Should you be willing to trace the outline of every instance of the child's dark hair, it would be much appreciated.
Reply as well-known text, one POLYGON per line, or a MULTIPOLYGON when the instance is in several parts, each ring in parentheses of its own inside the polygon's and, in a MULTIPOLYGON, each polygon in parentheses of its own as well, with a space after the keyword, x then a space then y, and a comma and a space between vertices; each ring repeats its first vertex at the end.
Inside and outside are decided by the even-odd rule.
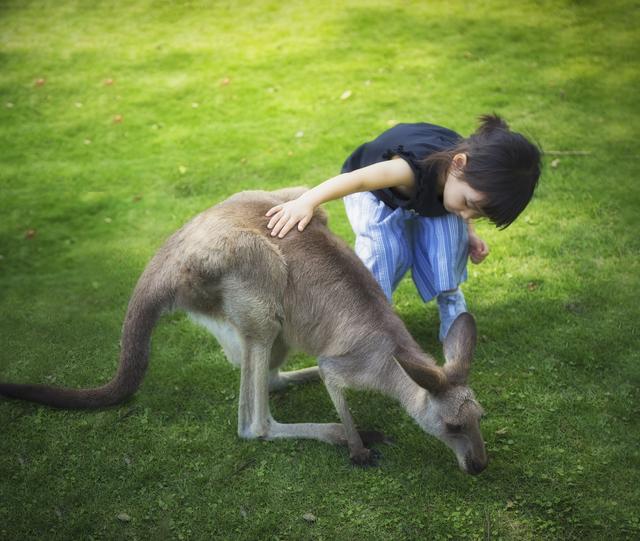
POLYGON ((476 132, 451 149, 431 154, 424 162, 424 166, 435 166, 441 175, 446 175, 454 156, 459 153, 466 153, 467 159, 463 172, 463 179, 474 189, 487 196, 480 206, 487 218, 499 228, 503 229, 510 225, 520 214, 531 200, 541 172, 541 153, 539 148, 522 135, 511 131, 505 121, 494 113, 480 116, 480 125, 476 132))

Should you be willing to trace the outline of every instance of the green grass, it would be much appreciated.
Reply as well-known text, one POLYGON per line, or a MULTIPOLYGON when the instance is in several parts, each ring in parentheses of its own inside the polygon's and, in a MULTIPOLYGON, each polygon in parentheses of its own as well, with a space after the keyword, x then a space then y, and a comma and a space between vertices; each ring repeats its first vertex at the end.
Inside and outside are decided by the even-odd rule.
MULTIPOLYGON (((496 111, 547 150, 584 150, 585 156, 548 156, 537 197, 518 222, 502 233, 483 223, 478 229, 493 250, 485 264, 471 267, 465 293, 479 324, 480 341, 470 382, 489 415, 482 427, 492 462, 477 479, 459 472, 452 454, 438 441, 425 435, 393 400, 366 393, 350 393, 350 404, 359 425, 391 433, 397 445, 384 447, 379 469, 350 468, 346 451, 313 441, 241 441, 236 435, 238 372, 227 363, 216 341, 178 314, 165 318, 155 332, 150 372, 134 400, 120 407, 100 412, 66 412, 0 400, 0 539, 637 539, 640 535, 638 294, 640 270, 638 159, 638 9, 633 1, 323 2, 16 2, 0 1, 0 380, 91 386, 106 381, 115 370, 123 312, 138 275, 163 240, 193 214, 239 190, 317 183, 335 174, 351 149, 397 121, 431 121, 470 134, 478 114, 496 111)), ((281 421, 335 421, 336 414, 322 385, 314 384, 272 397, 273 414, 281 421)), ((424 349, 438 353, 436 307, 422 304, 409 279, 395 293, 396 308, 424 349)), ((334 230, 349 241, 353 239, 340 202, 326 204, 334 230)), ((298 354, 292 366, 310 366, 314 359, 298 354)))

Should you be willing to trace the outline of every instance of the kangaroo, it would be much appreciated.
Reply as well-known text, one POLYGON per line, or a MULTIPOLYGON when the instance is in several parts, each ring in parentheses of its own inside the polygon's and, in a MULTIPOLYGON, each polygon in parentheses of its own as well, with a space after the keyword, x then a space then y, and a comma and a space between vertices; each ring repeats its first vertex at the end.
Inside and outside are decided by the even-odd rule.
POLYGON ((43 385, 0 383, 0 395, 36 402, 59 408, 102 408, 122 403, 139 388, 148 365, 152 330, 164 312, 184 309, 194 321, 206 327, 219 341, 229 361, 240 367, 238 433, 241 438, 309 438, 348 447, 351 461, 357 465, 375 465, 377 456, 367 445, 383 439, 381 432, 358 432, 345 398, 345 388, 377 390, 396 399, 424 431, 438 438, 454 451, 460 468, 471 475, 485 470, 488 460, 479 424, 483 411, 466 382, 477 338, 474 319, 468 312, 457 317, 444 342, 445 365, 441 366, 418 346, 366 267, 349 247, 329 230, 325 213, 319 208, 303 233, 293 230, 283 239, 270 237, 265 212, 276 204, 298 197, 305 188, 291 188, 272 192, 255 191, 241 192, 196 216, 168 239, 145 268, 132 294, 124 320, 119 366, 113 379, 101 387, 82 389, 61 388, 43 385), (321 377, 342 423, 280 423, 272 418, 269 407, 269 392, 321 377), (301 350, 318 358, 318 366, 287 372, 279 371, 290 350, 301 350))

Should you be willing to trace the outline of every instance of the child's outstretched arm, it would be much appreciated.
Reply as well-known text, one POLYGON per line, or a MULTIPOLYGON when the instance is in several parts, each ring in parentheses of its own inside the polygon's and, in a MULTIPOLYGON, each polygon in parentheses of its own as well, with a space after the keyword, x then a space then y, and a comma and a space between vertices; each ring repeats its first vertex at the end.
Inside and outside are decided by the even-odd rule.
POLYGON ((271 235, 283 238, 297 223, 299 232, 303 230, 311 219, 315 208, 321 204, 353 193, 401 186, 412 190, 415 185, 415 177, 413 171, 407 162, 402 159, 394 159, 370 165, 366 167, 338 175, 329 179, 306 192, 298 198, 276 206, 270 209, 265 215, 271 218, 267 226, 271 231, 271 235))

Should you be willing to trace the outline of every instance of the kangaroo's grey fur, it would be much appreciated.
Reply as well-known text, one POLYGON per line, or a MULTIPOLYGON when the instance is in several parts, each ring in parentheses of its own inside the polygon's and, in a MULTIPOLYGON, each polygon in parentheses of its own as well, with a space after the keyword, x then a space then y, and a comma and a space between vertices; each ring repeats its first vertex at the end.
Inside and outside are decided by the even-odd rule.
POLYGON ((345 399, 344 388, 376 390, 396 398, 423 429, 446 443, 455 453, 461 469, 474 475, 485 468, 488 461, 479 425, 482 410, 466 381, 476 341, 475 323, 469 313, 458 317, 444 343, 446 363, 442 368, 417 345, 371 275, 350 248, 328 230, 324 213, 319 209, 303 233, 293 230, 283 240, 269 236, 265 212, 275 205, 299 196, 304 189, 287 189, 274 192, 241 192, 200 214, 175 233, 149 262, 133 293, 124 322, 119 368, 113 379, 104 386, 91 389, 67 389, 41 385, 0 383, 0 394, 63 408, 98 408, 121 403, 137 390, 147 369, 151 332, 163 312, 182 308, 217 337, 230 361, 241 368, 238 421, 238 434, 244 438, 311 438, 335 444, 347 444, 353 463, 368 464, 374 459, 365 443, 377 433, 358 433, 345 399), (292 384, 319 378, 323 380, 342 423, 314 423, 282 424, 271 418, 267 392, 292 384), (318 357, 318 367, 290 372, 278 371, 292 348, 318 357))

